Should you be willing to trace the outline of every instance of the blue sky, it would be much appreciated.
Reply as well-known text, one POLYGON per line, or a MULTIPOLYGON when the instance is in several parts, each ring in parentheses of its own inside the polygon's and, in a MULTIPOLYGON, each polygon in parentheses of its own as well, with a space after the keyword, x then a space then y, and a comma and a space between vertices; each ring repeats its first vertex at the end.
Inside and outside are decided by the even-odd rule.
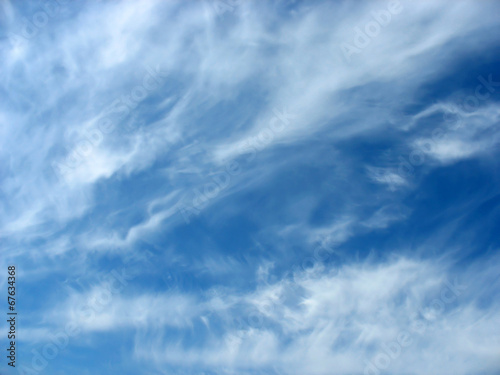
POLYGON ((0 3, 0 195, 1 289, 7 291, 7 265, 17 266, 17 357, 15 370, 3 358, 1 374, 117 374, 124 375, 303 374, 494 375, 500 371, 499 193, 500 9, 499 1, 219 1, 10 1, 0 3))

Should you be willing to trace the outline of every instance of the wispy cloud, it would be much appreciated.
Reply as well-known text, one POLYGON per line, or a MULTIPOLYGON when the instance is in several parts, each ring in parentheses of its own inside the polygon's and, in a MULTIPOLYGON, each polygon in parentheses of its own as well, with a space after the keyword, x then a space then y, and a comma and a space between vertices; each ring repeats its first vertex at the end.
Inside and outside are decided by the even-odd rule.
MULTIPOLYGON (((82 349, 111 355, 108 343, 115 342, 126 370, 183 373, 330 373, 494 374, 500 366, 495 356, 498 317, 496 266, 498 203, 498 60, 499 3, 492 1, 293 2, 202 1, 78 2, 55 0, 45 3, 4 1, 0 6, 0 194, 0 240, 6 250, 0 264, 18 263, 26 292, 26 346, 42 351, 54 329, 63 332, 71 321, 81 330, 80 341, 69 341, 66 347, 40 371, 87 374, 74 354, 82 349), (112 281, 101 277, 123 267, 135 277, 88 317, 81 314, 80 305, 107 297, 112 281), (451 302, 443 301, 442 294, 456 278, 468 286, 451 302), (425 333, 413 328, 423 321, 425 333)), ((124 367, 105 370, 124 374, 124 367)))

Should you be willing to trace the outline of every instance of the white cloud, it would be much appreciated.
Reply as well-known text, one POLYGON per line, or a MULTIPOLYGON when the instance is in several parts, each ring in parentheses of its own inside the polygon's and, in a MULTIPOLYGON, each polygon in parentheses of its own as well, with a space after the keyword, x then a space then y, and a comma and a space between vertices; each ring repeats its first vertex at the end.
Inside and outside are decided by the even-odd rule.
MULTIPOLYGON (((213 224, 253 209, 242 204, 222 205, 231 195, 261 187, 279 173, 303 162, 314 170, 313 156, 297 150, 304 144, 314 154, 314 139, 339 147, 331 177, 333 188, 317 195, 307 191, 297 193, 285 207, 275 206, 276 218, 258 217, 258 234, 278 249, 279 254, 266 263, 258 263, 249 275, 258 287, 242 292, 232 285, 213 288, 215 296, 177 290, 155 293, 134 288, 115 295, 88 319, 78 311, 79 303, 102 297, 106 284, 76 293, 50 311, 44 323, 53 328, 72 320, 89 336, 138 329, 134 355, 159 365, 197 366, 238 373, 276 366, 289 373, 346 374, 363 372, 368 361, 424 314, 429 332, 411 332, 413 344, 390 361, 389 372, 469 374, 497 369, 499 342, 490 337, 499 333, 498 305, 494 300, 485 306, 479 303, 484 284, 492 295, 498 294, 498 282, 488 283, 471 270, 463 274, 470 288, 439 313, 429 308, 433 298, 440 298, 445 277, 455 275, 447 266, 428 260, 394 259, 380 263, 347 264, 329 271, 324 263, 294 274, 293 280, 272 278, 292 246, 343 245, 362 231, 379 230, 407 217, 409 211, 397 201, 390 203, 368 195, 363 181, 354 181, 351 158, 359 150, 341 149, 343 142, 365 134, 376 139, 395 129, 406 147, 426 150, 429 168, 486 155, 498 147, 498 106, 483 104, 472 112, 447 99, 426 107, 414 116, 401 115, 403 109, 414 106, 421 88, 446 72, 456 57, 497 43, 491 32, 498 23, 498 5, 493 2, 403 2, 404 9, 364 49, 347 63, 339 46, 355 37, 354 28, 372 20, 371 12, 387 6, 386 2, 295 4, 293 12, 275 12, 272 4, 260 2, 239 2, 234 12, 223 17, 196 3, 147 1, 85 4, 55 19, 34 38, 14 47, 7 38, 0 41, 0 91, 10 94, 0 105, 0 154, 1 170, 0 239, 7 242, 9 259, 35 259, 37 264, 27 266, 25 275, 31 282, 59 267, 68 272, 82 266, 66 258, 69 251, 98 259, 103 254, 125 258, 140 253, 138 242, 160 233, 164 235, 184 221, 176 205, 217 174, 229 159, 245 158, 253 146, 256 158, 241 165, 243 172, 204 207, 214 213, 205 221, 213 224), (159 85, 126 108, 114 131, 103 135, 61 181, 51 168, 53 161, 66 163, 77 145, 101 124, 111 108, 128 102, 148 74, 159 67, 159 85), (444 123, 444 135, 438 139, 432 138, 421 123, 451 109, 463 120, 462 125, 444 123), (337 202, 320 225, 313 219, 326 197, 337 202), (191 346, 182 343, 183 336, 199 327, 199 340, 191 346), (235 328, 234 317, 247 321, 235 328), (125 125, 143 124, 130 132, 125 125), (283 111, 290 115, 276 123, 283 111), (60 267, 49 263, 61 258, 60 267)), ((235 258, 208 251, 190 262, 189 268, 208 278, 237 274, 242 265, 235 258)), ((360 174, 395 191, 415 185, 390 165, 376 168, 371 158, 360 174)), ((2 2, 0 16, 7 32, 15 32, 22 17, 8 2, 2 2)), ((187 262, 179 244, 168 244, 169 262, 187 262)), ((27 326, 34 342, 44 341, 45 330, 27 326)), ((484 266, 490 276, 498 260, 484 266)), ((92 275, 94 261, 82 267, 92 275)), ((137 273, 149 274, 138 266, 137 273)))
MULTIPOLYGON (((163 364, 223 369, 228 371, 263 370, 276 366, 288 373, 342 374, 359 373, 365 371, 368 360, 378 363, 377 356, 396 342, 402 333, 407 334, 409 343, 391 360, 386 373, 402 373, 410 363, 414 374, 427 374, 431 371, 447 374, 473 374, 479 369, 492 372, 497 362, 498 343, 485 330, 498 326, 498 303, 493 303, 487 308, 478 307, 477 301, 483 294, 487 295, 498 287, 497 283, 477 294, 484 287, 481 280, 476 280, 475 269, 462 274, 458 283, 453 280, 453 275, 441 264, 399 258, 379 265, 368 264, 346 265, 338 270, 326 272, 316 269, 295 274, 294 280, 284 279, 245 295, 219 295, 213 298, 220 302, 208 304, 213 310, 207 321, 215 322, 222 317, 228 326, 215 337, 209 336, 200 348, 184 348, 166 339, 160 346, 151 335, 136 344, 136 354, 139 358, 152 359, 163 364), (232 317, 243 319, 240 327, 232 325, 232 317), (153 338, 154 345, 147 342, 153 338)), ((487 267, 486 275, 495 268, 496 260, 487 267)))
MULTIPOLYGON (((386 82, 397 89, 412 90, 428 77, 414 75, 417 70, 439 73, 441 64, 436 64, 454 51, 445 44, 496 22, 489 12, 468 2, 451 5, 447 2, 425 3, 404 2, 404 9, 350 65, 342 58, 339 44, 353 37, 353 28, 373 10, 378 10, 383 4, 339 8, 349 17, 344 17, 336 10, 334 22, 325 15, 332 11, 330 3, 312 7, 299 6, 296 15, 285 19, 267 11, 264 4, 240 5, 235 12, 238 21, 221 31, 217 14, 195 6, 178 7, 179 3, 148 2, 139 4, 86 6, 78 16, 51 20, 52 26, 25 45, 22 58, 4 41, 7 58, 3 63, 4 87, 11 92, 11 102, 21 109, 25 102, 37 102, 37 108, 21 116, 18 110, 2 108, 2 121, 8 124, 3 143, 2 160, 7 161, 10 153, 16 151, 8 174, 19 176, 10 180, 9 192, 16 189, 30 176, 59 197, 62 202, 71 201, 71 207, 64 205, 58 210, 50 210, 51 203, 33 188, 21 193, 34 199, 32 204, 19 212, 6 212, 2 233, 20 234, 37 225, 55 220, 62 224, 85 214, 97 202, 93 194, 95 185, 122 172, 126 176, 149 167, 160 157, 174 160, 169 176, 172 184, 180 184, 186 191, 197 182, 183 180, 178 173, 186 169, 181 163, 190 144, 199 139, 196 148, 207 150, 208 158, 190 159, 190 171, 202 171, 242 154, 244 147, 268 131, 276 112, 284 109, 293 115, 281 130, 264 142, 262 150, 299 142, 304 138, 312 137, 329 125, 332 142, 382 126, 382 122, 364 112, 365 95, 346 95, 351 90, 375 82, 386 82), (71 149, 88 127, 114 99, 128 94, 142 79, 148 68, 159 65, 168 74, 180 77, 188 94, 161 120, 129 136, 118 130, 107 136, 69 176, 70 187, 60 186, 51 175, 50 163, 64 159, 67 154, 54 152, 62 146, 71 149), (241 122, 235 124, 222 122, 215 134, 193 117, 191 108, 210 109, 238 94, 249 80, 258 82, 262 90, 269 92, 267 102, 256 111, 252 108, 239 108, 241 122), (31 130, 38 116, 44 114, 43 131, 31 130), (420 27, 424 21, 428 23, 425 33, 401 31, 420 27), (161 24, 163 29, 154 43, 149 37, 161 24), (58 117, 47 115, 57 107, 65 109, 58 117), (39 141, 31 143, 30 131, 38 135, 39 141), (87 198, 75 200, 74 191, 80 192, 87 198), (471 21, 479 16, 483 18, 480 26, 471 21), (278 74, 270 74, 268 67, 275 67, 278 74), (432 52, 439 48, 439 57, 432 52)), ((449 140, 435 148, 434 156, 441 159, 463 157, 475 151, 480 145, 461 147, 461 143, 449 140)), ((389 173, 390 187, 404 186, 404 181, 389 173)), ((133 115, 146 116, 146 109, 138 106, 133 115)), ((258 180, 260 170, 253 168, 247 173, 258 180)), ((473 48, 473 44, 465 43, 462 50, 473 48)), ((269 168, 276 162, 266 157, 269 168)), ((162 95, 160 90, 147 95, 162 95)), ((172 86, 169 80, 162 89, 172 86)), ((380 115, 388 111, 378 108, 380 115)))
MULTIPOLYGON (((437 129, 431 136, 419 137, 413 141, 412 148, 422 154, 427 155, 442 164, 449 164, 460 160, 483 155, 487 155, 498 146, 500 140, 495 130, 497 124, 500 117, 500 112, 495 105, 488 104, 488 105, 472 110, 466 110, 462 107, 442 105, 440 109, 444 112, 443 121, 437 129)), ((433 106, 414 117, 419 119, 422 114, 426 115, 434 113, 433 106)))

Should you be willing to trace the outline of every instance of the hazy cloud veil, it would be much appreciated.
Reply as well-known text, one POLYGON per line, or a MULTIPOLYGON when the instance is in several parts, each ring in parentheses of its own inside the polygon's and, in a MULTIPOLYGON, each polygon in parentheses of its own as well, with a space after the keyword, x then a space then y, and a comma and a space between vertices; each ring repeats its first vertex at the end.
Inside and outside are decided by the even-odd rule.
MULTIPOLYGON (((296 1, 207 0, 203 1, 4 1, 0 3, 0 199, 1 291, 7 290, 7 265, 17 265, 18 355, 15 369, 1 363, 7 374, 206 374, 321 374, 494 375, 500 372, 499 191, 500 1, 296 1)), ((2 335, 9 330, 4 318, 2 335)))

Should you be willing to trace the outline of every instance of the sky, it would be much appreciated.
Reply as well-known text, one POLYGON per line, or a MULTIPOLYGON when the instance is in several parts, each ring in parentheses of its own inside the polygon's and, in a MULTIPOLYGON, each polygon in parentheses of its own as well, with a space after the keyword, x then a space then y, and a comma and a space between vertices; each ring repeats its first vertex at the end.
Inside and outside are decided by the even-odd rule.
POLYGON ((2 0, 0 4, 0 222, 2 314, 7 314, 8 266, 16 266, 16 307, 15 367, 9 365, 8 315, 3 315, 1 374, 46 375, 226 375, 384 375, 492 375, 500 373, 500 229, 500 129, 500 1, 201 0, 197 1, 22 1, 2 0))

